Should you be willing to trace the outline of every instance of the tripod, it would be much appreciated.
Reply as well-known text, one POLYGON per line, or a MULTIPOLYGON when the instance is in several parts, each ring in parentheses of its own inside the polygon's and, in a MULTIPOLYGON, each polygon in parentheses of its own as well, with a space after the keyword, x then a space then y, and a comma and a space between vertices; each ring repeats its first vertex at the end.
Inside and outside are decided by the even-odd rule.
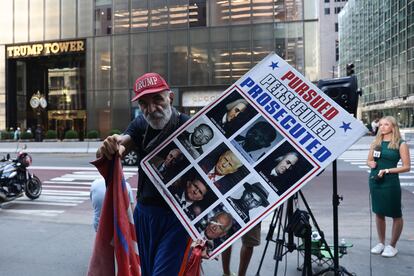
MULTIPOLYGON (((294 242, 294 227, 292 224, 294 215, 293 212, 293 200, 298 198, 298 194, 300 194, 301 198, 304 203, 307 210, 307 214, 311 217, 313 224, 317 229, 322 241, 327 249, 329 247, 324 238, 323 232, 320 229, 310 209, 302 192, 300 191, 287 200, 284 223, 282 222, 283 212, 285 204, 282 204, 279 208, 275 210, 268 233, 266 237, 266 243, 256 275, 259 276, 265 255, 270 241, 275 242, 276 244, 274 258, 276 260, 274 272, 274 275, 277 275, 279 261, 281 261, 284 255, 298 249, 294 242), (277 235, 275 241, 273 238, 274 232, 278 225, 277 235), (285 240, 286 233, 288 236, 287 243, 285 240)), ((302 271, 302 275, 312 276, 311 243, 311 228, 309 223, 303 225, 302 235, 295 235, 304 238, 305 251, 304 264, 302 271)))

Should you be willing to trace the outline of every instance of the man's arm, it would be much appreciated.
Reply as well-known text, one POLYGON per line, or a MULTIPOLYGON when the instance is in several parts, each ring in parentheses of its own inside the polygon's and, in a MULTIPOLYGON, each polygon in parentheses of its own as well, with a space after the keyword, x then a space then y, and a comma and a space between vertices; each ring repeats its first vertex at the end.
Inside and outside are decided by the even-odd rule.
POLYGON ((130 135, 120 134, 122 135, 115 134, 111 136, 109 136, 106 138, 98 149, 96 153, 96 157, 99 158, 103 156, 104 156, 108 159, 111 160, 113 155, 117 153, 121 158, 124 156, 135 147, 135 144, 133 140, 130 135))

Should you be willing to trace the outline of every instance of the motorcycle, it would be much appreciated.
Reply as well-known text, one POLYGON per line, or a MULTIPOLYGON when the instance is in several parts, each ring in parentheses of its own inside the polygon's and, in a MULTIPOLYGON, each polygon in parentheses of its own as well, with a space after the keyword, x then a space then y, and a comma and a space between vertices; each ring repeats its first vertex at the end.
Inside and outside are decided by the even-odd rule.
POLYGON ((29 173, 28 168, 32 162, 32 158, 28 153, 24 152, 19 152, 15 160, 11 160, 9 154, 7 154, 7 157, 0 160, 0 203, 5 202, 11 201, 17 198, 23 196, 24 193, 28 198, 33 200, 38 198, 41 194, 42 190, 42 184, 39 178, 33 174, 29 173))

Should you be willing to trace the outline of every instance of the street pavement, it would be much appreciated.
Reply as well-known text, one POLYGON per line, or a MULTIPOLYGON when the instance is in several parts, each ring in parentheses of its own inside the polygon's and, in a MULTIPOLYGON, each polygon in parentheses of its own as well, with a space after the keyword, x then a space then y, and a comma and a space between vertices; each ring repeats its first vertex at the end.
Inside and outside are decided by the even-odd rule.
MULTIPOLYGON (((91 170, 69 169, 49 171, 45 168, 33 168, 35 173, 44 181, 45 203, 50 203, 41 208, 23 203, 15 203, 19 208, 0 208, 0 245, 0 275, 85 275, 93 244, 95 234, 91 225, 92 212, 86 192, 91 182, 98 176, 91 170), (26 214, 22 211, 13 213, 10 209, 32 211, 26 214), (52 205, 53 203, 72 204, 67 206, 52 205), (75 191, 68 193, 56 192, 56 190, 75 191), (44 212, 51 209, 59 211, 58 213, 44 212)), ((338 192, 343 198, 339 207, 339 240, 344 239, 353 245, 340 260, 340 264, 355 275, 414 275, 414 266, 412 262, 414 255, 414 216, 413 171, 402 175, 404 230, 397 246, 400 251, 395 258, 387 259, 369 254, 370 247, 376 244, 375 222, 370 210, 370 202, 367 184, 367 169, 365 163, 368 147, 373 137, 364 137, 338 159, 338 192)), ((332 170, 328 167, 325 172, 308 183, 302 190, 318 225, 324 233, 328 243, 332 244, 333 219, 332 214, 332 170)), ((265 255, 260 275, 274 275, 275 267, 278 263, 278 275, 302 275, 297 269, 304 262, 300 252, 296 251, 286 254, 279 263, 274 260, 275 244, 270 242, 265 255)), ((27 151, 46 152, 51 149, 61 149, 74 153, 94 151, 99 143, 82 142, 71 146, 44 145, 41 147, 27 142, 27 151)), ((265 248, 266 238, 272 217, 271 215, 262 222, 262 243, 255 251, 247 275, 255 275, 265 248)), ((221 259, 202 262, 205 275, 221 275, 221 259)), ((232 271, 237 272, 238 258, 241 244, 238 240, 233 246, 233 253, 231 265, 232 271)), ((133 168, 127 168, 131 185, 137 181, 133 168)), ((0 142, 0 152, 10 152, 17 144, 9 147, 0 142)), ((387 237, 390 237, 391 220, 387 220, 387 237)), ((314 264, 314 271, 327 267, 314 264)), ((304 203, 299 199, 299 208, 304 210, 304 203)))

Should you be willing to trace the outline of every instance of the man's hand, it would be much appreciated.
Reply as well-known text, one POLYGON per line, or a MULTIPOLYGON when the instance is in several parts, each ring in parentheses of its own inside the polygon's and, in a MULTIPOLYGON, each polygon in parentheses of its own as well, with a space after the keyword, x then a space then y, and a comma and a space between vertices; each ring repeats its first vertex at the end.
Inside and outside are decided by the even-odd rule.
POLYGON ((116 134, 107 137, 99 148, 97 152, 97 158, 104 156, 111 161, 114 154, 117 154, 122 157, 125 151, 125 146, 121 145, 122 139, 120 135, 116 134))

